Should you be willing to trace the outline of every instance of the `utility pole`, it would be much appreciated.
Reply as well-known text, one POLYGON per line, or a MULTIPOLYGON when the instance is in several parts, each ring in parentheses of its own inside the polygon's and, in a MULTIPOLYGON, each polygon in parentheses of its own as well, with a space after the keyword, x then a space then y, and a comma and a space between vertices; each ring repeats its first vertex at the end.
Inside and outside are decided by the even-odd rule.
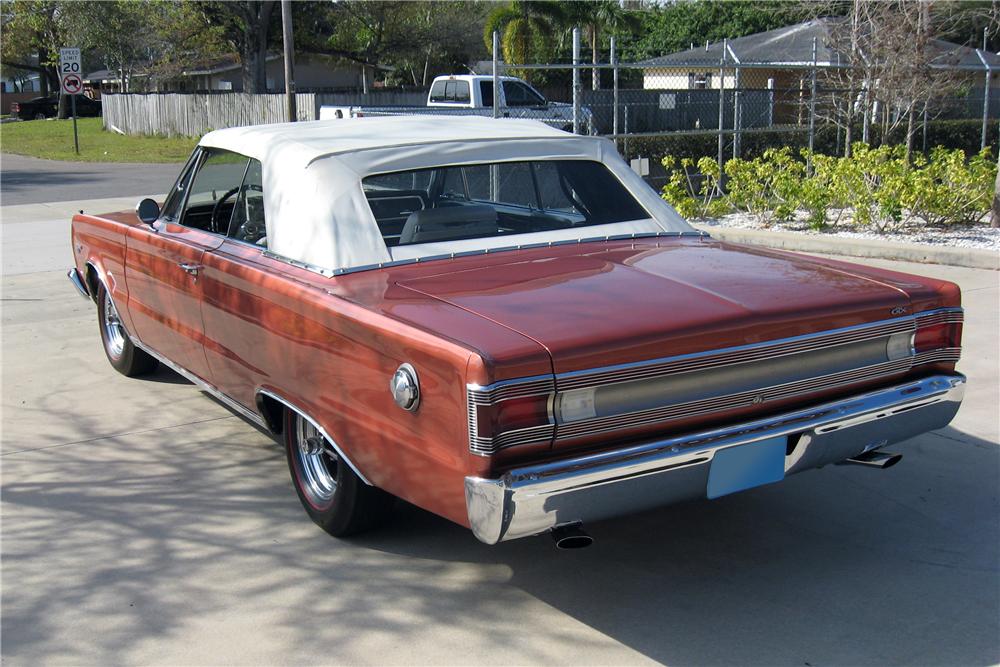
POLYGON ((288 122, 297 122, 297 117, 293 55, 294 51, 291 9, 291 0, 281 0, 282 33, 283 37, 285 89, 287 101, 288 122))

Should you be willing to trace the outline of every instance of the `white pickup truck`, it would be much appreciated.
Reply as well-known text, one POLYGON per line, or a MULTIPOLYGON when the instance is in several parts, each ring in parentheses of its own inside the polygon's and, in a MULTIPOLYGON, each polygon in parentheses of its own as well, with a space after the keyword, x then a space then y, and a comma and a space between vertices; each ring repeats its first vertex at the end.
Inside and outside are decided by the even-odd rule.
MULTIPOLYGON (((435 78, 429 91, 426 106, 320 106, 320 120, 354 117, 428 114, 447 115, 474 115, 493 116, 494 80, 491 75, 449 75, 435 78)), ((499 104, 501 117, 534 119, 569 132, 573 132, 573 108, 571 104, 547 101, 543 95, 524 80, 503 75, 500 79, 499 104)), ((581 107, 580 122, 580 132, 591 134, 591 111, 581 107)))

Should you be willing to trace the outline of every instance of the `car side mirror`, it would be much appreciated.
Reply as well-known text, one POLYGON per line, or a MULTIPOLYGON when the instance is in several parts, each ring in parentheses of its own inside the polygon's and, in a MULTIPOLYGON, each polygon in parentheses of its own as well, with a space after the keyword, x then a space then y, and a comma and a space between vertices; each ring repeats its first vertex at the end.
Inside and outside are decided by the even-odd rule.
POLYGON ((160 210, 158 203, 154 200, 150 198, 143 198, 136 206, 135 211, 140 220, 145 223, 151 224, 159 218, 160 210))

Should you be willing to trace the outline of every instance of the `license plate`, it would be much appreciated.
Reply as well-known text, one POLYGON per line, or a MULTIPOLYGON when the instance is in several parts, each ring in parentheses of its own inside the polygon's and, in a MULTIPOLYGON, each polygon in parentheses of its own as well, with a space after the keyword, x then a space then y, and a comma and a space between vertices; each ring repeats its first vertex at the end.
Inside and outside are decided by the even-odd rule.
POLYGON ((716 453, 711 463, 707 487, 707 497, 711 499, 763 485, 780 481, 784 478, 784 467, 787 443, 787 436, 781 436, 721 450, 716 453))

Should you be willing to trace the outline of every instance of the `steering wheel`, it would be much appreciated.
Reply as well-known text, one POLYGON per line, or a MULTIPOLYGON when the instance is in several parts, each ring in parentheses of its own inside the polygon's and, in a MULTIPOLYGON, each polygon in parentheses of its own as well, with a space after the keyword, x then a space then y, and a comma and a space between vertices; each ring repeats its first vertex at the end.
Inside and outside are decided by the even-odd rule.
MULTIPOLYGON (((223 194, 216 202, 212 210, 210 220, 210 231, 217 233, 219 233, 218 217, 222 206, 227 200, 240 191, 242 186, 236 186, 223 194)), ((226 231, 228 233, 228 225, 226 231)))

